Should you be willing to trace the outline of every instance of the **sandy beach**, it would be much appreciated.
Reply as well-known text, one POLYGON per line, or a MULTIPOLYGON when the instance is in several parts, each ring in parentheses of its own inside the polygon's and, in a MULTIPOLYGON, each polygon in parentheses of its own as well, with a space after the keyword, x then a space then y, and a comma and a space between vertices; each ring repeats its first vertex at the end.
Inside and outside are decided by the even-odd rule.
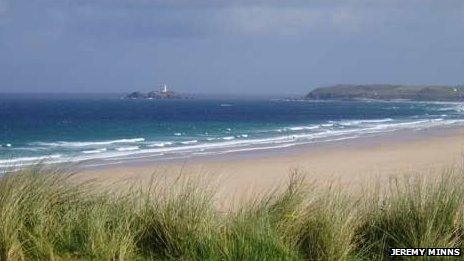
POLYGON ((464 129, 460 127, 445 128, 441 127, 417 131, 400 131, 381 135, 334 142, 299 146, 291 148, 250 153, 227 154, 208 158, 196 158, 179 162, 172 162, 152 164, 137 166, 130 165, 119 167, 108 167, 103 169, 82 171, 78 177, 85 179, 96 179, 107 184, 125 184, 135 180, 145 184, 153 178, 165 181, 172 180, 180 175, 199 177, 205 180, 211 181, 218 190, 219 194, 228 197, 247 194, 254 195, 277 187, 285 181, 292 170, 297 170, 309 180, 318 184, 336 184, 350 188, 361 188, 376 183, 383 182, 396 175, 408 175, 412 174, 433 175, 454 164, 460 164, 464 145, 464 129))

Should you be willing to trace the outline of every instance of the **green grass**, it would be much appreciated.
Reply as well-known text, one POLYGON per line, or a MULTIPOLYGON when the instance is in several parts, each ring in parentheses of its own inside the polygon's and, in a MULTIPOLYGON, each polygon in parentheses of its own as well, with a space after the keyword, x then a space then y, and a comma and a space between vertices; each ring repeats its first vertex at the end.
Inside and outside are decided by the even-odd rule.
POLYGON ((285 190, 276 190, 230 211, 219 211, 214 206, 214 190, 193 180, 178 180, 168 187, 153 182, 150 187, 137 188, 134 184, 129 190, 113 191, 105 189, 91 181, 83 183, 72 181, 73 175, 37 167, 12 174, 7 174, 0 179, 0 260, 309 260, 377 260, 388 259, 386 250, 390 247, 463 247, 464 215, 463 177, 460 170, 445 171, 438 179, 426 179, 415 176, 393 180, 388 186, 387 194, 374 190, 354 196, 340 189, 316 187, 308 183, 296 172, 291 174, 285 190))

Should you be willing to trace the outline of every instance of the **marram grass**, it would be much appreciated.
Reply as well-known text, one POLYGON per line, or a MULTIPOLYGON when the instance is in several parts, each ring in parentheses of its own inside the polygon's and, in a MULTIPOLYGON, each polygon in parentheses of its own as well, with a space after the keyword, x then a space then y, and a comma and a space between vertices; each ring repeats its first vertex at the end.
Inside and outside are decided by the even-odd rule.
POLYGON ((285 190, 278 190, 230 211, 218 211, 214 206, 214 191, 192 180, 178 180, 169 187, 161 186, 155 182, 149 188, 139 189, 134 186, 125 192, 105 190, 91 181, 79 183, 69 174, 35 167, 12 174, 7 174, 0 178, 0 260, 377 260, 388 259, 387 248, 392 247, 463 247, 464 219, 464 199, 462 170, 445 171, 438 179, 425 179, 417 176, 392 180, 387 193, 367 193, 356 196, 349 195, 338 189, 323 189, 310 185, 297 173, 291 174, 285 190))

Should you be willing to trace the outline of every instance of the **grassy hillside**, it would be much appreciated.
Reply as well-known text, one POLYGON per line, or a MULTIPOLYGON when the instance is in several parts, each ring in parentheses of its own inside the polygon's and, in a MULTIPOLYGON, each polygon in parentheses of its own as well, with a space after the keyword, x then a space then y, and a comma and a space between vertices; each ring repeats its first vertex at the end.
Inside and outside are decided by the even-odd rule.
POLYGON ((154 183, 150 188, 138 189, 136 185, 126 193, 103 191, 92 182, 81 183, 71 182, 72 175, 50 172, 36 168, 5 176, 0 181, 0 260, 218 260, 376 260, 385 258, 387 247, 463 247, 464 211, 463 175, 461 170, 448 171, 435 181, 414 177, 395 180, 389 185, 388 196, 374 189, 356 197, 336 189, 322 189, 309 185, 297 174, 291 174, 285 191, 281 193, 271 193, 232 211, 218 211, 213 206, 214 191, 209 190, 190 180, 181 180, 166 189, 154 183))
POLYGON ((418 101, 464 101, 464 87, 440 86, 417 86, 395 85, 390 85, 378 84, 376 85, 338 85, 327 87, 317 88, 309 93, 306 97, 307 99, 320 100, 345 100, 366 99, 389 100, 402 99, 418 101))

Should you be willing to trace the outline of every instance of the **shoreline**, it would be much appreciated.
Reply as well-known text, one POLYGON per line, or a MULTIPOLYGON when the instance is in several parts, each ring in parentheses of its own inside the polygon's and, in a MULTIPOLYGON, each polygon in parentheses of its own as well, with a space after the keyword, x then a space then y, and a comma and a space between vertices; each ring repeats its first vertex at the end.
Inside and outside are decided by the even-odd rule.
MULTIPOLYGON (((225 162, 231 162, 250 159, 258 159, 276 157, 297 156, 302 153, 313 152, 331 149, 337 149, 346 147, 359 148, 374 146, 383 143, 413 142, 431 138, 444 137, 448 135, 454 135, 460 132, 464 132, 464 126, 460 124, 461 125, 425 127, 421 129, 402 129, 361 135, 356 137, 342 136, 329 140, 319 140, 295 144, 285 147, 252 147, 241 150, 228 151, 204 155, 194 154, 183 157, 163 158, 157 158, 157 154, 153 155, 149 154, 141 157, 128 158, 113 162, 100 164, 101 160, 92 160, 82 161, 83 165, 75 164, 83 171, 104 171, 108 169, 161 166, 167 166, 185 164, 195 164, 225 162), (96 163, 87 165, 85 163, 96 163)), ((114 161, 110 157, 108 161, 114 161)))
POLYGON ((182 158, 162 159, 158 159, 149 154, 144 158, 127 159, 113 164, 103 164, 95 167, 83 165, 83 171, 103 171, 108 169, 123 168, 129 168, 161 166, 167 166, 185 164, 196 164, 226 162, 233 162, 250 159, 278 158, 285 157, 292 157, 307 153, 316 153, 321 151, 341 149, 348 147, 355 149, 369 148, 386 142, 391 143, 416 142, 432 138, 443 138, 452 135, 456 135, 460 133, 464 133, 464 126, 440 126, 421 129, 407 129, 371 134, 355 137, 342 137, 339 139, 335 139, 328 141, 315 141, 310 143, 294 144, 292 146, 275 148, 252 148, 241 151, 226 152, 208 155, 193 155, 182 158))
MULTIPOLYGON (((325 144, 349 143, 357 146, 359 140, 368 140, 372 137, 395 137, 388 132, 408 133, 400 130, 464 126, 464 118, 462 104, 448 103, 443 104, 394 102, 386 104, 374 102, 316 102, 302 103, 298 102, 246 101, 230 101, 230 106, 223 107, 223 101, 216 100, 197 102, 178 103, 174 102, 150 103, 130 103, 108 100, 104 102, 89 99, 83 103, 79 100, 66 101, 59 100, 44 112, 53 116, 52 107, 63 108, 70 115, 76 114, 76 122, 69 121, 58 114, 52 119, 49 126, 39 126, 35 129, 24 128, 13 131, 17 126, 11 123, 10 129, 0 143, 0 168, 9 171, 40 163, 51 166, 70 165, 78 165, 80 170, 104 170, 108 168, 149 166, 155 164, 160 165, 218 161, 275 156, 280 153, 295 154, 312 147, 325 147, 325 144), (85 105, 97 109, 95 117, 100 118, 115 114, 114 120, 101 122, 89 119, 78 113, 86 110, 85 105), (146 114, 147 118, 139 117, 146 114)), ((28 115, 29 111, 18 108, 10 113, 28 115)), ((36 120, 31 117, 18 124, 33 124, 36 120)), ((29 107, 38 106, 37 102, 31 102, 29 107)))
POLYGON ((128 164, 120 167, 106 167, 102 169, 84 170, 79 171, 78 179, 96 179, 105 184, 125 183, 131 181, 144 183, 149 179, 155 178, 165 181, 171 181, 180 175, 187 176, 193 176, 202 180, 214 181, 222 197, 229 197, 239 195, 262 192, 277 187, 287 179, 291 170, 298 170, 313 183, 322 184, 339 184, 344 187, 355 188, 361 188, 374 182, 385 181, 399 174, 433 173, 452 165, 460 163, 464 149, 464 127, 438 127, 422 130, 405 130, 367 137, 317 144, 296 146, 289 148, 257 152, 243 152, 235 155, 229 154, 172 162, 135 165, 128 164))

